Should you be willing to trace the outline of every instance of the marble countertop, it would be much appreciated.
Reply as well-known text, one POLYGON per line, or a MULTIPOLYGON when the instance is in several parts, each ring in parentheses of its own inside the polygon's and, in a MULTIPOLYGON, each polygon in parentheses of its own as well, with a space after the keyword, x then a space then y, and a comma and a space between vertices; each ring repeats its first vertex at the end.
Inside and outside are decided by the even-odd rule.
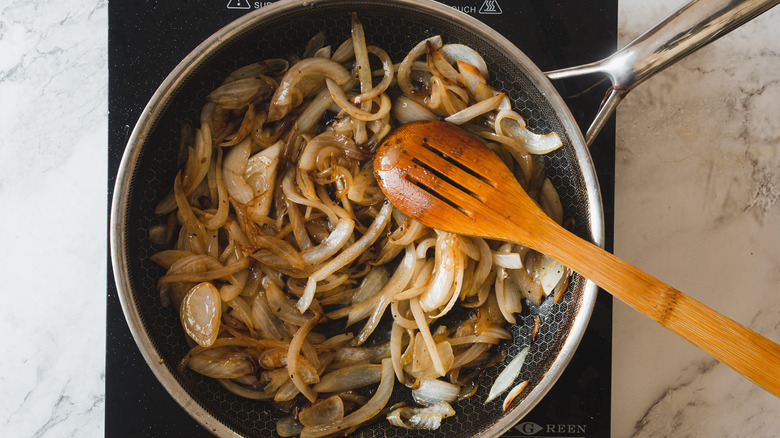
MULTIPOLYGON (((103 0, 48 2, 5 1, 0 3, 0 165, 0 205, 4 206, 0 259, 4 279, 0 312, 0 345, 5 353, 0 365, 0 428, 5 436, 25 437, 102 436, 104 411, 107 127, 107 3, 103 0)), ((776 8, 649 80, 627 96, 617 113, 615 254, 775 341, 780 341, 780 54, 780 8, 776 8)), ((614 309, 612 436, 617 437, 649 437, 776 436, 780 427, 780 400, 618 301, 614 309)), ((679 5, 680 0, 622 0, 619 4, 619 38, 624 44, 679 5)))

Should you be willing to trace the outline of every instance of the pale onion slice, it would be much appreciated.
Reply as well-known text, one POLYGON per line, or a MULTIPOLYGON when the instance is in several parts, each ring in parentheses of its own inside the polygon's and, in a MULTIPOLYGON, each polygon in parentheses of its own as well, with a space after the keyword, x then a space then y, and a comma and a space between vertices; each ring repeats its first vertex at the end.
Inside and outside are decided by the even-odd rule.
POLYGON ((501 313, 508 323, 512 324, 516 324, 516 320, 512 314, 507 308, 506 296, 506 292, 505 288, 507 276, 506 271, 502 268, 498 268, 494 287, 496 300, 501 313))
POLYGON ((282 321, 277 318, 272 311, 269 305, 264 292, 256 295, 251 307, 251 314, 253 319, 254 325, 264 339, 268 339, 279 340, 288 335, 289 331, 282 321))
POLYGON ((502 268, 509 269, 518 269, 523 267, 522 258, 521 260, 520 254, 511 252, 501 253, 503 252, 493 252, 493 259, 494 265, 502 268))
POLYGON ((361 89, 362 93, 372 88, 371 71, 366 44, 366 39, 362 24, 358 18, 356 13, 352 13, 351 18, 351 31, 353 47, 355 54, 355 69, 360 82, 361 89))
POLYGON ((467 63, 477 68, 481 74, 485 79, 489 79, 489 74, 486 63, 480 54, 475 50, 465 45, 451 43, 443 46, 439 51, 450 64, 455 64, 459 61, 467 63))
POLYGON ((453 282, 455 277, 459 252, 459 241, 455 234, 446 232, 437 232, 435 259, 435 263, 433 278, 427 291, 420 297, 419 304, 423 311, 429 312, 440 307, 449 301, 453 291, 453 282))
POLYGON ((476 245, 480 253, 478 263, 473 275, 472 280, 467 291, 465 291, 465 296, 469 297, 475 295, 490 274, 493 264, 493 253, 485 240, 481 238, 473 238, 473 241, 476 245))
POLYGON ((393 115, 400 124, 410 123, 411 122, 425 120, 434 120, 438 119, 438 116, 432 112, 425 106, 404 95, 397 98, 391 110, 393 115))
POLYGON ((451 383, 437 379, 422 379, 416 389, 412 390, 412 396, 415 402, 423 406, 433 406, 443 401, 450 403, 455 401, 460 391, 460 387, 451 383))
POLYGON ((446 122, 457 125, 463 124, 481 115, 497 109, 505 97, 504 93, 500 93, 474 104, 456 113, 449 116, 444 119, 446 122))
POLYGON ((507 365, 498 376, 490 389, 489 394, 485 402, 486 403, 490 402, 509 388, 518 376, 521 370, 529 350, 529 346, 526 346, 507 365))
POLYGON ((547 134, 536 134, 528 130, 526 126, 525 121, 519 114, 514 111, 506 109, 502 109, 496 116, 495 123, 495 129, 497 134, 504 135, 517 139, 524 146, 528 153, 535 154, 545 154, 562 147, 562 141, 556 132, 551 132, 547 134))
POLYGON ((439 428, 442 420, 455 414, 454 410, 449 403, 442 401, 432 406, 424 408, 415 408, 405 407, 396 409, 387 415, 387 419, 392 425, 407 428, 405 429, 426 430, 434 430, 439 428))
POLYGON ((505 305, 508 312, 513 313, 521 313, 523 308, 522 301, 523 296, 520 291, 518 286, 510 277, 509 281, 506 281, 504 285, 505 305))
POLYGON ((550 178, 545 178, 542 186, 540 200, 540 205, 545 213, 559 224, 562 224, 563 220, 563 207, 559 195, 549 179, 550 178))
POLYGON ((298 133, 307 133, 315 130, 319 121, 324 113, 328 109, 333 105, 333 101, 327 88, 323 88, 307 105, 305 109, 301 112, 296 121, 296 125, 298 133))
POLYGON ((388 281, 389 277, 387 270, 382 266, 377 266, 368 272, 355 292, 350 299, 350 304, 357 304, 375 296, 380 292, 388 281))
POLYGON ((354 55, 354 46, 352 42, 352 37, 349 37, 334 51, 331 57, 332 60, 339 63, 344 63, 351 59, 354 55))
POLYGON ((536 154, 545 154, 562 147, 562 141, 559 135, 555 131, 545 134, 537 134, 527 130, 523 130, 519 132, 518 136, 522 141, 529 153, 536 154))
POLYGON ((287 350, 284 348, 269 348, 260 353, 256 361, 260 367, 268 370, 272 370, 286 366, 287 360, 287 350))
MULTIPOLYGON (((544 295, 544 292, 540 284, 531 277, 525 268, 521 269, 513 269, 508 271, 509 274, 512 280, 518 287, 520 293, 534 305, 539 306, 544 295)), ((529 265, 528 260, 526 260, 526 265, 529 265)))
MULTIPOLYGON (((395 375, 400 383, 406 385, 406 379, 403 370, 403 366, 401 362, 402 350, 403 344, 402 346, 404 328, 397 323, 393 323, 391 331, 390 350, 391 348, 391 358, 395 375)), ((397 302, 393 302, 393 306, 397 305, 397 302)))
POLYGON ((348 218, 339 219, 339 221, 335 228, 321 244, 302 251, 301 255, 306 265, 315 265, 323 262, 338 252, 348 241, 352 235, 354 228, 356 222, 348 218))
POLYGON ((266 286, 266 297, 270 308, 276 317, 285 322, 295 325, 300 326, 304 324, 312 317, 310 313, 300 314, 294 307, 294 301, 290 302, 281 288, 280 288, 272 282, 268 282, 266 286))
POLYGON ((250 155, 252 142, 251 138, 247 138, 239 144, 232 147, 225 155, 223 159, 223 174, 228 195, 233 199, 241 204, 245 204, 252 200, 254 194, 252 189, 243 177, 246 163, 250 155))
POLYGON ((447 370, 445 368, 442 359, 438 353, 438 348, 430 332, 427 321, 419 303, 419 299, 417 297, 410 299, 410 307, 416 322, 420 331, 417 335, 424 342, 416 342, 420 347, 415 354, 415 360, 414 364, 417 371, 425 368, 419 364, 425 359, 430 358, 433 368, 439 376, 445 375, 447 370))
POLYGON ((455 369, 463 366, 473 361, 482 355, 486 351, 490 348, 491 344, 482 343, 474 344, 465 351, 454 357, 452 368, 455 369))
POLYGON ((181 305, 180 318, 185 332, 196 342, 200 345, 206 347, 211 346, 216 339, 219 332, 221 315, 221 301, 219 291, 215 286, 208 282, 203 282, 193 287, 184 298, 181 305))
POLYGON ((566 271, 566 267, 553 259, 541 253, 533 253, 528 256, 534 256, 532 265, 528 269, 532 269, 531 274, 535 281, 539 283, 547 297, 558 284, 566 271))
POLYGON ((269 213, 273 199, 274 184, 276 180, 277 169, 280 159, 283 141, 279 141, 248 158, 243 174, 243 178, 252 189, 253 193, 253 197, 251 204, 253 207, 253 213, 258 217, 265 216, 269 213))

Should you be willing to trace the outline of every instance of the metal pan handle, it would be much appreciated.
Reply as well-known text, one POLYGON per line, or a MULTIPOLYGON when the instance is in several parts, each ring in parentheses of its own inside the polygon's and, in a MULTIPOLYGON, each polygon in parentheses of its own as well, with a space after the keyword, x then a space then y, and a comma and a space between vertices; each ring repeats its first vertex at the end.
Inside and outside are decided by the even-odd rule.
POLYGON ((676 11, 609 57, 593 63, 547 72, 547 77, 552 80, 597 73, 606 75, 613 84, 595 118, 585 135, 586 142, 589 146, 625 95, 632 89, 663 69, 709 43, 726 34, 778 4, 780 0, 693 0, 676 11))

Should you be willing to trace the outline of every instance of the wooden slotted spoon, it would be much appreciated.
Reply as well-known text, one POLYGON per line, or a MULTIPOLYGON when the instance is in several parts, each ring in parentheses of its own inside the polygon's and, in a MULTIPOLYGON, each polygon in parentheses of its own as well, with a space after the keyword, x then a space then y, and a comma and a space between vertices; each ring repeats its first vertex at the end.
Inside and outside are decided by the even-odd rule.
POLYGON ((379 145, 373 165, 380 187, 394 206, 412 218, 430 227, 461 234, 514 242, 530 247, 551 257, 591 280, 611 294, 712 355, 776 396, 780 397, 780 345, 762 336, 717 312, 591 243, 574 235, 549 218, 526 193, 503 162, 477 138, 455 126, 444 122, 432 121, 407 124, 396 129, 379 145))

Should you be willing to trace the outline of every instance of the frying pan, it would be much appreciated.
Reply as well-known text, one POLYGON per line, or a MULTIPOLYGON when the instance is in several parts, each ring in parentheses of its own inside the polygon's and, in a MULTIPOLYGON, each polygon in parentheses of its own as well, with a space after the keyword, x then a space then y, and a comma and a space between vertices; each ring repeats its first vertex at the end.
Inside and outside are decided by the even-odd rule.
MULTIPOLYGON (((284 0, 248 14, 218 31, 189 54, 159 87, 144 110, 128 142, 119 170, 112 202, 110 240, 113 267, 122 307, 131 332, 148 365, 172 397, 207 429, 220 436, 273 436, 279 413, 261 402, 242 399, 224 390, 219 384, 194 372, 180 372, 176 366, 189 349, 176 310, 161 306, 155 283, 164 272, 149 259, 157 250, 148 238, 150 228, 161 220, 152 213, 155 205, 167 194, 177 170, 178 135, 181 124, 197 120, 206 95, 236 68, 262 59, 283 57, 302 50, 309 38, 319 30, 327 30, 330 44, 337 44, 349 37, 349 14, 356 11, 364 26, 369 43, 385 48, 394 60, 399 60, 420 40, 438 34, 448 43, 465 43, 483 55, 491 73, 490 85, 504 91, 534 132, 557 131, 565 146, 546 156, 546 172, 561 196, 566 217, 573 219, 575 233, 598 244, 603 244, 602 208, 597 179, 584 138, 567 107, 545 75, 516 46, 472 17, 430 0, 337 1, 333 0, 284 0)), ((533 345, 519 379, 530 381, 521 401, 503 413, 497 401, 484 406, 485 394, 502 366, 487 370, 478 394, 455 405, 457 415, 444 421, 439 431, 409 431, 381 422, 358 431, 355 436, 438 436, 457 433, 461 436, 497 436, 517 422, 547 393, 572 357, 588 322, 598 290, 593 283, 575 275, 561 301, 554 305, 549 299, 537 308, 526 307, 512 331, 514 340, 504 345, 510 360, 524 345, 533 345), (530 340, 532 321, 536 313, 543 322, 533 344, 530 340)), ((780 2, 776 1, 745 1, 735 6, 725 1, 693 2, 611 58, 595 64, 549 73, 551 79, 594 73, 606 74, 613 82, 606 102, 588 133, 590 141, 627 91, 663 67, 780 2)), ((390 403, 410 398, 408 391, 396 391, 390 403)))

